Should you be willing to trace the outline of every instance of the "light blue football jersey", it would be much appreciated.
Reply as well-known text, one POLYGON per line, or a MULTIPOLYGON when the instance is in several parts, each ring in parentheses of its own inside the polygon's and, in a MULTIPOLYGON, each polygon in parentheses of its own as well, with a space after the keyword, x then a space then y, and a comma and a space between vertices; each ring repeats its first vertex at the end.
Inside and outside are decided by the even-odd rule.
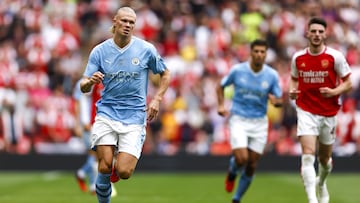
POLYGON ((91 51, 85 71, 84 76, 90 77, 97 71, 102 72, 105 76, 103 82, 104 87, 101 98, 97 103, 97 115, 101 116, 127 124, 146 124, 146 101, 148 82, 148 75, 150 70, 155 74, 164 72, 166 68, 163 59, 158 53, 155 47, 151 44, 139 38, 133 36, 130 43, 126 47, 121 48, 116 45, 112 38, 105 41, 99 44, 91 51))
POLYGON ((235 86, 234 87, 234 93, 232 101, 231 113, 247 118, 257 118, 264 117, 267 112, 268 96, 269 92, 279 99, 282 95, 282 91, 279 85, 279 77, 277 73, 273 68, 268 65, 264 64, 262 70, 256 74, 250 67, 249 62, 244 62, 235 65, 231 68, 230 73, 224 77, 221 81, 221 86, 224 87, 231 85, 235 86))

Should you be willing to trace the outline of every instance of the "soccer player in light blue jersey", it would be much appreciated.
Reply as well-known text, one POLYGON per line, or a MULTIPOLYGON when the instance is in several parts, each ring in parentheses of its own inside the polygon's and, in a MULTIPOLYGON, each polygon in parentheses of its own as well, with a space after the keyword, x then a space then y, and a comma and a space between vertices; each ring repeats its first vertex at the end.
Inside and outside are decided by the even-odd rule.
POLYGON ((133 32, 136 20, 136 13, 131 7, 122 7, 117 12, 113 19, 113 23, 111 30, 113 34, 112 38, 108 39, 94 47, 90 54, 83 78, 80 85, 83 93, 89 92, 94 84, 103 83, 104 87, 102 91, 101 99, 97 102, 97 109, 95 121, 92 127, 92 132, 91 136, 92 148, 96 151, 99 163, 98 166, 98 174, 96 182, 96 192, 99 203, 106 203, 110 202, 111 189, 111 182, 116 182, 120 179, 129 179, 136 167, 146 136, 146 123, 156 118, 158 114, 160 103, 170 83, 170 72, 167 68, 162 58, 152 44, 134 36, 133 32), (148 105, 146 101, 147 97, 148 77, 150 71, 161 76, 157 91, 148 105))
POLYGON ((279 85, 279 77, 277 71, 265 63, 266 55, 268 46, 266 41, 258 39, 251 43, 250 48, 250 58, 248 61, 234 65, 229 72, 220 82, 217 89, 218 109, 219 115, 224 116, 230 115, 229 119, 230 141, 233 155, 230 159, 230 163, 225 183, 225 188, 228 193, 233 191, 237 174, 241 173, 237 189, 232 199, 232 203, 239 203, 244 194, 249 187, 253 179, 257 164, 263 152, 266 145, 268 132, 267 106, 269 101, 276 107, 282 106, 282 91, 279 85), (224 88, 231 85, 234 87, 234 94, 232 100, 232 105, 230 113, 224 106, 224 88), (242 172, 239 171, 243 168, 242 172))

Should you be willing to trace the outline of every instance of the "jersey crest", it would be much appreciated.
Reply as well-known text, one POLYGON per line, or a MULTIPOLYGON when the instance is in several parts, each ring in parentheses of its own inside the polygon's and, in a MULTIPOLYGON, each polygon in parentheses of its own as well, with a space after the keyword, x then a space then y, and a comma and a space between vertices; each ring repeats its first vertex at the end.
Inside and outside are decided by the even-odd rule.
POLYGON ((267 89, 269 87, 269 83, 266 81, 262 81, 261 86, 263 89, 267 89))
POLYGON ((132 62, 133 65, 139 65, 140 62, 138 58, 133 58, 131 62, 132 62))
POLYGON ((321 61, 321 67, 324 68, 328 68, 329 64, 329 61, 326 59, 322 60, 321 61))

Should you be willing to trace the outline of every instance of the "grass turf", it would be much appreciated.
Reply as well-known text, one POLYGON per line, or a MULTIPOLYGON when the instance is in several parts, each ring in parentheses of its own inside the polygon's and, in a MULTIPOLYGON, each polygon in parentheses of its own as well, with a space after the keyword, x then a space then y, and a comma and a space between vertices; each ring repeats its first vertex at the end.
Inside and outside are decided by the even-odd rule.
MULTIPOLYGON (((232 194, 225 193, 224 186, 225 173, 144 173, 136 172, 130 180, 122 180, 115 185, 118 193, 116 197, 112 198, 111 202, 128 203, 220 203, 231 202, 232 194)), ((63 172, 0 172, 0 203, 97 203, 96 196, 81 192, 77 185, 73 173, 63 172)), ((307 202, 299 174, 297 173, 258 173, 250 188, 243 199, 242 203, 302 203, 307 202)), ((331 196, 330 203, 360 203, 360 198, 358 195, 360 182, 360 174, 344 174, 332 173, 328 181, 328 186, 331 196)))

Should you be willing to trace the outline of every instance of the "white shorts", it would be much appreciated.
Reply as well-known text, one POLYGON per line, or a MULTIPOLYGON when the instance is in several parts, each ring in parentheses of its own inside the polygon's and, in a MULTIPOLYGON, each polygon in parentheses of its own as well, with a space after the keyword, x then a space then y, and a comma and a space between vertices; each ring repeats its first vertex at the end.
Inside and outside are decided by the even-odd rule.
POLYGON ((117 147, 118 152, 125 152, 134 155, 138 160, 141 154, 143 145, 146 137, 146 125, 127 125, 122 123, 118 121, 111 120, 103 117, 97 116, 95 120, 94 124, 92 128, 91 141, 91 148, 96 150, 96 146, 101 145, 113 145, 117 147))
POLYGON ((328 117, 313 114, 309 112, 305 111, 298 107, 296 108, 297 112, 297 118, 298 116, 297 126, 297 135, 300 136, 312 135, 313 136, 319 136, 319 142, 323 144, 329 145, 334 143, 335 141, 336 136, 335 132, 336 122, 336 116, 328 117))
POLYGON ((232 149, 243 148, 248 148, 262 155, 267 142, 268 132, 268 126, 269 126, 267 117, 252 119, 244 118, 236 115, 232 115, 229 120, 230 136, 230 143, 232 149))

